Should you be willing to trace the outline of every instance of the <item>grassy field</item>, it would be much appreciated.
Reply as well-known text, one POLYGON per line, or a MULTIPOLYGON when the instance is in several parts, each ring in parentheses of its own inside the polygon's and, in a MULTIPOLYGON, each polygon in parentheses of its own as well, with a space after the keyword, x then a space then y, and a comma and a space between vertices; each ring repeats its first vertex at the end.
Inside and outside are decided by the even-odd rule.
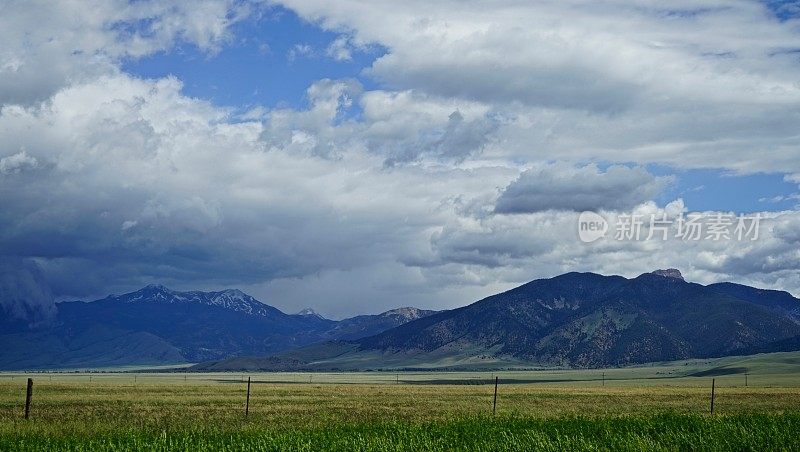
POLYGON ((22 419, 26 374, 0 374, 0 450, 142 450, 332 450, 532 450, 594 449, 599 450, 762 450, 771 449, 800 450, 800 354, 788 353, 741 358, 682 362, 622 369, 484 372, 356 373, 184 374, 148 373, 79 373, 35 374, 31 420, 22 419), (492 415, 493 376, 500 378, 496 417, 492 415), (711 377, 716 379, 715 416, 709 415, 711 377), (252 379, 249 413, 245 418, 246 378, 252 379))

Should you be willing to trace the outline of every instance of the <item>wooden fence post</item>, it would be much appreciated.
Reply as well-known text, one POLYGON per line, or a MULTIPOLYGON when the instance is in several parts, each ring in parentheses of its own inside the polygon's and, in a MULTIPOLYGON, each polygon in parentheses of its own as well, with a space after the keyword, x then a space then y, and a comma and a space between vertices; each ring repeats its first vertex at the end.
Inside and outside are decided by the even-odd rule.
POLYGON ((714 413, 714 409, 715 389, 715 379, 712 378, 712 388, 711 397, 710 414, 713 415, 714 413))
POLYGON ((495 377, 494 397, 493 400, 493 415, 496 415, 497 395, 498 387, 499 377, 495 377))
POLYGON ((249 405, 250 391, 251 377, 248 376, 247 387, 246 407, 246 417, 249 413, 249 405))
POLYGON ((31 400, 32 396, 33 381, 32 378, 28 378, 27 381, 26 399, 25 403, 24 418, 27 419, 29 418, 31 400))

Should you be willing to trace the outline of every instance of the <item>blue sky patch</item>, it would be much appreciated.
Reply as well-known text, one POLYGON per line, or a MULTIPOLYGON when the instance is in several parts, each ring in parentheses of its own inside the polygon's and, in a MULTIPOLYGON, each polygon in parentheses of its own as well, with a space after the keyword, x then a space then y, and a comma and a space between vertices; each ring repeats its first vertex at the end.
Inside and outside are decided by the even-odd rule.
POLYGON ((658 175, 674 175, 676 179, 675 183, 666 189, 657 199, 658 204, 662 205, 681 197, 690 211, 718 210, 744 213, 793 209, 800 201, 791 197, 798 192, 797 184, 785 181, 782 173, 761 173, 745 175, 734 174, 726 170, 714 169, 702 169, 680 170, 660 165, 648 166, 648 171, 658 175))
POLYGON ((368 90, 377 87, 373 80, 362 75, 363 69, 370 66, 373 61, 385 53, 385 49, 377 45, 371 45, 365 48, 350 48, 351 60, 337 60, 327 54, 328 47, 342 35, 322 30, 317 26, 301 19, 294 13, 282 8, 275 7, 235 25, 231 30, 233 41, 214 54, 210 54, 192 45, 182 45, 170 51, 139 59, 130 59, 124 62, 122 70, 143 78, 160 78, 173 74, 184 83, 184 94, 208 100, 218 106, 233 106, 245 110, 256 106, 301 108, 306 105, 305 92, 310 85, 320 79, 355 78, 368 90))

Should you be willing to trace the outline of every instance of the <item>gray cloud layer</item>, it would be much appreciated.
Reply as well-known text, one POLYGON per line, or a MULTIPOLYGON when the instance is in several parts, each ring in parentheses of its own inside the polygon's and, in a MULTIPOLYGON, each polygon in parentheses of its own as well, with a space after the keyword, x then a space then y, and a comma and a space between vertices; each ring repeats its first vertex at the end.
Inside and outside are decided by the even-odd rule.
POLYGON ((798 167, 796 129, 800 88, 796 83, 798 60, 787 50, 800 48, 797 19, 781 21, 762 3, 743 0, 714 0, 701 5, 681 0, 663 2, 558 0, 521 3, 513 0, 492 3, 444 1, 433 3, 418 0, 404 2, 345 0, 333 4, 323 0, 282 0, 306 18, 333 30, 350 29, 356 42, 380 42, 389 52, 374 63, 369 73, 396 86, 440 97, 466 100, 492 106, 507 120, 497 133, 503 148, 491 150, 523 161, 542 156, 613 161, 662 162, 685 167, 724 166, 740 171, 796 171, 798 167))
POLYGON ((596 211, 601 210, 628 210, 655 197, 670 179, 665 177, 655 177, 642 168, 632 168, 621 166, 613 166, 602 172, 594 164, 583 167, 574 167, 562 164, 547 165, 524 171, 519 178, 504 189, 497 201, 495 208, 496 213, 530 213, 548 210, 596 211))

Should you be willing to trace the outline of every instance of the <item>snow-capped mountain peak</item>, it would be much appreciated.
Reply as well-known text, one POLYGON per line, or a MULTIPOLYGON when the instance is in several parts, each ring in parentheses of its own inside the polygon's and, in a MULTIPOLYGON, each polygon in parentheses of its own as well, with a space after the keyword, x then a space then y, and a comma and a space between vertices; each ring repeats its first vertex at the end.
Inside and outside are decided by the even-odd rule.
POLYGON ((191 291, 183 292, 171 290, 162 285, 151 284, 137 291, 122 295, 107 297, 125 303, 155 303, 178 304, 186 303, 193 304, 200 304, 219 307, 252 315, 273 317, 277 315, 285 315, 277 309, 260 302, 253 297, 237 289, 231 289, 213 292, 191 291))
POLYGON ((313 309, 309 307, 301 310, 296 313, 295 315, 304 316, 309 316, 316 317, 321 319, 325 319, 325 317, 324 317, 318 313, 313 309))

